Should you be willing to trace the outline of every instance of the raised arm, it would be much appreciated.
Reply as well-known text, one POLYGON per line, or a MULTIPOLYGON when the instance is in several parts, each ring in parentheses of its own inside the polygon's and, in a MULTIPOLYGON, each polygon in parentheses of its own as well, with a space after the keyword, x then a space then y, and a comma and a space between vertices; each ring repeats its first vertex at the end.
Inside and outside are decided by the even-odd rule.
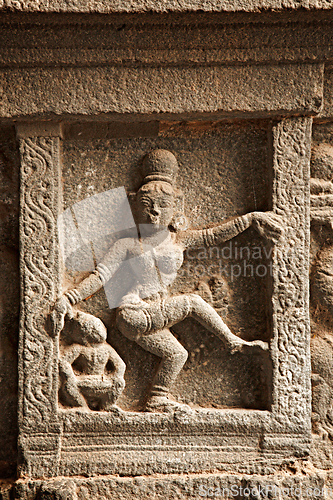
POLYGON ((126 365, 119 355, 118 354, 112 347, 108 345, 109 354, 109 358, 108 359, 111 363, 113 365, 116 377, 124 377, 124 376, 126 369, 126 365))
POLYGON ((64 350, 59 360, 59 373, 63 380, 63 384, 62 389, 65 395, 65 397, 71 405, 83 407, 87 407, 86 402, 79 390, 77 386, 76 378, 73 370, 72 365, 81 353, 82 347, 77 345, 72 345, 64 350))
POLYGON ((74 371, 73 373, 72 365, 76 359, 80 356, 83 347, 77 344, 72 345, 64 348, 61 354, 59 361, 59 367, 61 372, 65 378, 75 378, 74 371))

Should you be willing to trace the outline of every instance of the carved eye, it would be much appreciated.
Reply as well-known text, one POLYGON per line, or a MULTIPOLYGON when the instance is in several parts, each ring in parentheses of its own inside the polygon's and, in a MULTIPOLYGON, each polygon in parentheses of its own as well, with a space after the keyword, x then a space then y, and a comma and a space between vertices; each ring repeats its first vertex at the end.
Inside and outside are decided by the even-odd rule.
POLYGON ((172 206, 172 205, 171 201, 167 200, 161 200, 159 204, 161 208, 167 208, 172 206))

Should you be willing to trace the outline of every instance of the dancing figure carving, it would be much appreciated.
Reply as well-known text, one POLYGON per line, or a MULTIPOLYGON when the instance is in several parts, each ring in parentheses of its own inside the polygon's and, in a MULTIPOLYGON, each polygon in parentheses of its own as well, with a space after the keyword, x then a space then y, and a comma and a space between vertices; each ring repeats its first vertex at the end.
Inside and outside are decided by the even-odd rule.
POLYGON ((175 180, 178 168, 177 160, 171 152, 164 150, 155 150, 145 156, 143 162, 144 178, 141 186, 132 198, 132 209, 139 237, 124 237, 115 242, 95 270, 77 286, 63 294, 56 303, 52 315, 55 332, 63 331, 66 316, 72 316, 72 307, 94 294, 112 278, 124 261, 129 261, 134 279, 133 285, 123 296, 116 314, 116 326, 124 336, 160 358, 160 363, 153 380, 145 410, 158 412, 175 410, 186 406, 174 401, 170 396, 170 391, 189 354, 171 332, 169 328, 191 316, 208 330, 220 338, 225 347, 232 352, 245 350, 263 352, 268 350, 268 344, 259 340, 247 342, 232 333, 215 309, 197 293, 170 296, 169 287, 174 281, 183 262, 183 253, 188 247, 216 246, 233 238, 252 226, 263 236, 274 243, 280 238, 283 231, 281 219, 272 212, 258 212, 248 213, 217 226, 204 229, 181 229, 183 216, 176 207, 182 194, 175 188, 175 180))

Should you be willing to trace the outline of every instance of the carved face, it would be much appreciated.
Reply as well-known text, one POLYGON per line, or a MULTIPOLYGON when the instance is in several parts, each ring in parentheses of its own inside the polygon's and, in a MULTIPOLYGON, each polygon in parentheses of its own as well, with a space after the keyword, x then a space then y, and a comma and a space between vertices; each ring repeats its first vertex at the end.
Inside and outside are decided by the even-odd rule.
POLYGON ((167 194, 160 190, 146 190, 138 193, 137 202, 137 219, 139 224, 150 224, 168 227, 172 219, 174 210, 174 199, 173 194, 167 194))

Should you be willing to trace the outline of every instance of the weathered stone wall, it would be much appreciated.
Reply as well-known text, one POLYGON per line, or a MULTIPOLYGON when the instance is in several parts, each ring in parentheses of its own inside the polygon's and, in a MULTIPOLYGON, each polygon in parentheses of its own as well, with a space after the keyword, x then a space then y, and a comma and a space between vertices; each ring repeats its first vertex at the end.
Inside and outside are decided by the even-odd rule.
MULTIPOLYGON (((230 3, 132 2, 109 5, 105 2, 42 3, 0 1, 3 16, 0 21, 0 271, 0 479, 20 477, 13 490, 7 481, 0 489, 0 497, 21 499, 196 498, 234 486, 238 498, 247 498, 243 488, 276 487, 269 498, 308 498, 331 498, 320 489, 333 487, 332 335, 333 298, 332 213, 333 202, 332 15, 329 3, 230 3), (180 163, 176 186, 181 192, 188 227, 199 230, 251 212, 272 211, 283 226, 283 239, 267 240, 251 226, 233 239, 233 251, 219 265, 229 270, 218 283, 225 302, 218 304, 212 295, 210 270, 218 261, 201 246, 186 253, 182 270, 171 287, 171 295, 199 295, 213 304, 228 327, 243 341, 270 342, 270 358, 239 352, 231 357, 218 338, 191 318, 173 326, 172 334, 190 354, 173 387, 172 394, 180 404, 173 413, 143 412, 151 380, 159 365, 159 357, 120 333, 116 325, 116 311, 110 310, 103 290, 76 306, 74 314, 88 313, 101 319, 100 329, 107 328, 107 341, 101 342, 100 353, 112 347, 126 364, 125 382, 118 396, 119 411, 103 411, 107 405, 75 409, 58 390, 58 368, 65 357, 66 339, 53 331, 49 316, 62 293, 76 288, 88 276, 88 269, 66 269, 61 265, 57 228, 57 215, 92 196, 123 186, 131 194, 143 183, 139 166, 146 153, 157 148, 171 151, 180 163), (250 244, 251 249, 261 249, 261 257, 248 257, 247 266, 273 265, 272 275, 231 276, 230 266, 238 265, 237 249, 250 244), (303 497, 291 490, 300 487, 303 497)), ((213 246, 220 256, 229 248, 229 241, 213 246)), ((67 330, 75 321, 77 316, 66 320, 67 330)))

